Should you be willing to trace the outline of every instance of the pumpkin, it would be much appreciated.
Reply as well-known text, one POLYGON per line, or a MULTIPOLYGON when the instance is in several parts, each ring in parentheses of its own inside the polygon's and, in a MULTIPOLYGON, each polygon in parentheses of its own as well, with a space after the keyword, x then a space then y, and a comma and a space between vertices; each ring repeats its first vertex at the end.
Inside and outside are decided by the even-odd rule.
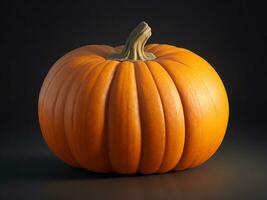
POLYGON ((186 49, 164 44, 155 44, 145 45, 151 34, 151 29, 146 22, 141 22, 131 33, 126 42, 125 46, 113 47, 105 45, 90 45, 81 47, 66 54, 53 65, 45 79, 40 92, 38 106, 39 121, 43 137, 54 154, 69 165, 87 169, 91 171, 103 173, 112 172, 127 174, 139 173, 146 174, 167 172, 173 170, 182 170, 198 166, 210 158, 219 147, 223 139, 227 128, 229 108, 227 95, 222 81, 211 65, 194 53, 186 49))

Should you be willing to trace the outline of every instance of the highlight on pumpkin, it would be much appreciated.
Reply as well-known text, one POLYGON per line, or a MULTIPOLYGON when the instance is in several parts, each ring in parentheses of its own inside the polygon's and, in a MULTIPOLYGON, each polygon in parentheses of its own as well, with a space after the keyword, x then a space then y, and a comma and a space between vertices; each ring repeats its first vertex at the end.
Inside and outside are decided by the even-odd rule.
POLYGON ((58 60, 50 69, 44 81, 39 95, 38 112, 40 125, 43 137, 49 147, 55 155, 69 165, 101 173, 115 172, 125 174, 141 173, 146 174, 183 170, 198 166, 208 160, 218 149, 224 137, 228 121, 229 109, 227 95, 222 81, 212 66, 202 58, 189 50, 171 45, 161 44, 145 44, 151 35, 151 29, 146 22, 141 22, 130 34, 123 47, 113 47, 106 45, 87 45, 71 51, 58 60))

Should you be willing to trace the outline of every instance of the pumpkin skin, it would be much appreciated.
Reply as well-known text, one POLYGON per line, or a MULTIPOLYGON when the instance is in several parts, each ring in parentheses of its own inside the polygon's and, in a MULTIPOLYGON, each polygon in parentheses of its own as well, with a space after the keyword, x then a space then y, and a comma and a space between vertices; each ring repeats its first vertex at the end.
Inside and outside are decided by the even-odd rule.
POLYGON ((79 48, 70 52, 58 60, 51 68, 45 79, 40 92, 38 106, 39 121, 43 136, 50 149, 62 160, 72 166, 84 168, 94 172, 114 172, 126 174, 141 173, 146 174, 167 172, 173 170, 182 170, 198 166, 206 161, 216 152, 224 137, 227 127, 229 111, 227 95, 221 79, 209 63, 194 53, 188 50, 169 45, 151 44, 144 47, 145 51, 153 53, 156 57, 152 60, 122 61, 107 59, 108 55, 122 51, 123 46, 114 48, 106 45, 90 45, 79 48))

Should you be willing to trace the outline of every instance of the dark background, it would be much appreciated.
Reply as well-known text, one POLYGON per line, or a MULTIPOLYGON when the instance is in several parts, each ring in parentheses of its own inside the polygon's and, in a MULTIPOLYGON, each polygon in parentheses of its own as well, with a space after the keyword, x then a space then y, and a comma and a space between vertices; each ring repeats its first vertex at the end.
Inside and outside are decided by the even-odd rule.
POLYGON ((0 112, 1 131, 0 140, 0 197, 16 198, 16 194, 27 199, 69 197, 73 198, 124 197, 136 199, 151 198, 167 199, 178 198, 234 198, 238 197, 255 198, 264 198, 267 181, 264 169, 267 165, 264 155, 266 151, 266 133, 265 129, 267 108, 266 59, 266 8, 261 1, 162 1, 89 1, 7 1, 1 1, 0 10, 1 20, 0 45, 1 51, 0 86, 1 92, 0 101, 1 105, 0 112), (84 171, 70 168, 54 157, 43 142, 38 124, 37 109, 38 96, 43 80, 51 66, 56 60, 72 49, 89 44, 103 44, 116 45, 123 44, 128 34, 139 22, 145 20, 152 28, 153 33, 149 43, 165 43, 190 49, 207 60, 215 69, 222 79, 228 92, 230 107, 230 119, 227 133, 222 146, 218 152, 209 162, 198 168, 179 173, 171 173, 163 175, 139 176, 98 175, 84 171))

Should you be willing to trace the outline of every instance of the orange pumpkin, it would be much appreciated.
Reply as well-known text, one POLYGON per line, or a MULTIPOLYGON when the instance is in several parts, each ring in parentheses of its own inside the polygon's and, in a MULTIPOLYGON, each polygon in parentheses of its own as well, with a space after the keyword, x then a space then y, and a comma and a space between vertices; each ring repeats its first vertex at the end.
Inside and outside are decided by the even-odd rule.
POLYGON ((173 46, 158 44, 144 45, 151 35, 151 29, 145 22, 141 22, 132 32, 124 46, 114 48, 106 45, 90 45, 79 48, 70 52, 58 60, 51 68, 41 88, 38 107, 39 119, 43 137, 53 152, 62 160, 72 166, 84 168, 96 172, 114 172, 128 174, 139 172, 146 174, 167 172, 171 170, 182 170, 200 165, 212 156, 221 144, 226 130, 229 112, 227 95, 221 80, 213 68, 203 59, 191 51, 173 46))

